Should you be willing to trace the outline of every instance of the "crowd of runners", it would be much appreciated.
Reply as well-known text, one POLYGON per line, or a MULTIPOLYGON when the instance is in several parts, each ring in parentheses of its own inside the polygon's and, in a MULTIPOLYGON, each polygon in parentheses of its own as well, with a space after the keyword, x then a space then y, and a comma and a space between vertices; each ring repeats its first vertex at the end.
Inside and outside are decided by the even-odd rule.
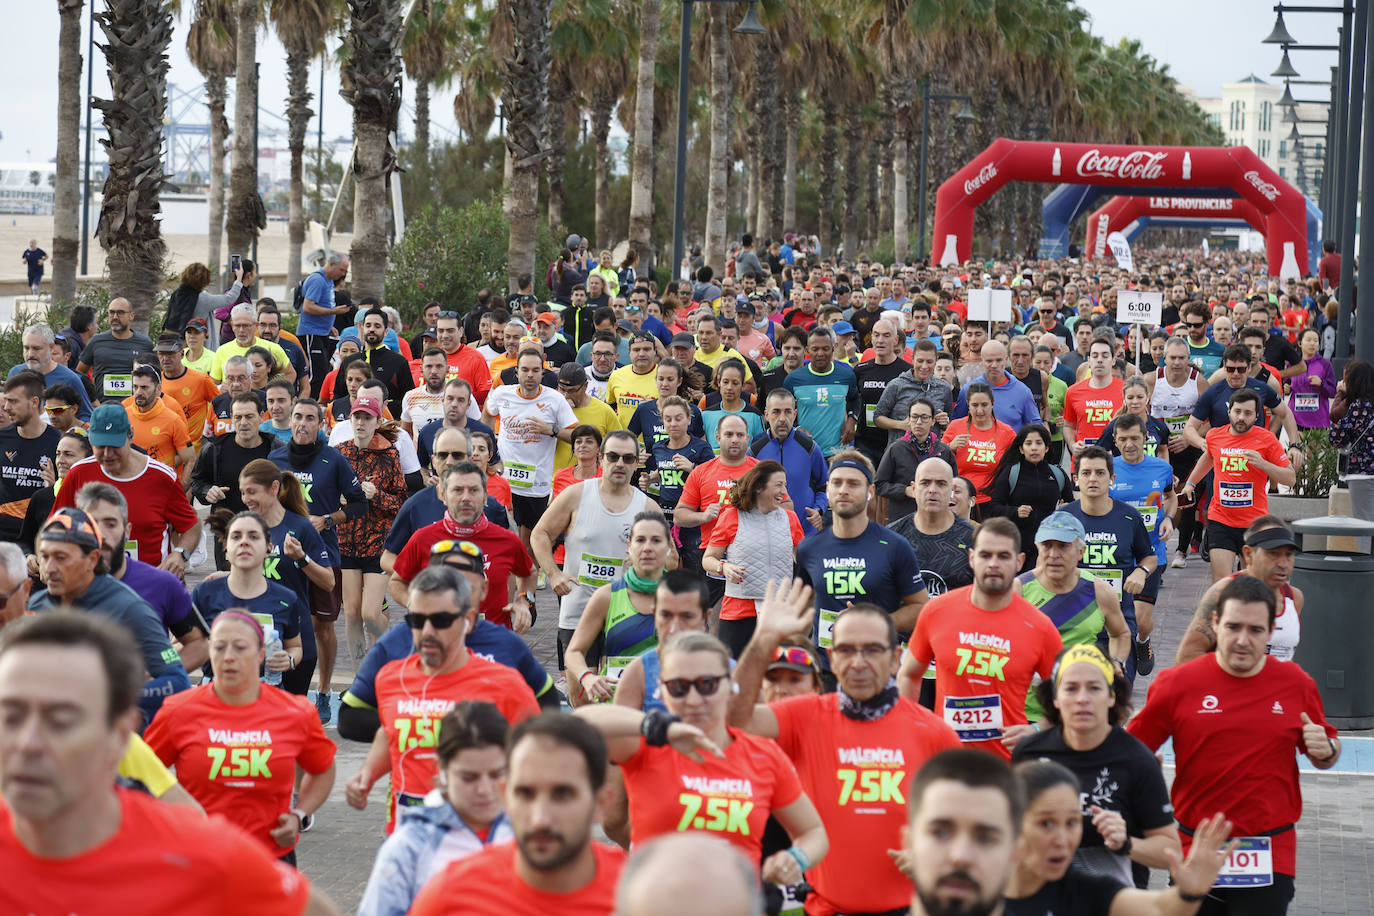
POLYGON ((1343 449, 1355 515, 1374 515, 1374 367, 1354 359, 1335 377, 1334 292, 1319 282, 1274 281, 1252 254, 1146 253, 1132 275, 1104 263, 991 261, 939 268, 831 258, 791 236, 761 261, 748 235, 724 272, 698 264, 690 280, 659 286, 573 236, 547 275, 552 301, 521 293, 429 305, 409 329, 393 308, 347 296, 348 259, 334 255, 289 304, 252 296, 249 263, 214 312, 171 315, 155 340, 135 331, 129 301, 73 310, 68 327, 30 326, 4 386, 0 496, 0 911, 23 913, 332 913, 335 906, 296 869, 296 851, 340 782, 347 804, 372 816, 378 848, 360 914, 518 914, 1283 914, 1295 895, 1298 755, 1329 769, 1342 751, 1313 679, 1293 662, 1305 596, 1288 582, 1297 542, 1267 496, 1290 486, 1318 439, 1343 449), (1213 577, 1170 664, 1155 657, 1155 605, 1167 574, 1203 562, 1213 577), (1118 327, 1114 300, 1127 288, 1166 291, 1161 327, 1118 327), (968 321, 968 289, 1010 288, 1011 321, 968 321), (556 616, 557 662, 545 669, 527 641, 541 607, 556 616), (367 746, 356 771, 335 771, 339 740, 367 746), (1155 755, 1170 740, 1176 765, 1170 786, 1155 755), (1153 673, 1147 702, 1132 701, 1132 685, 1153 673))

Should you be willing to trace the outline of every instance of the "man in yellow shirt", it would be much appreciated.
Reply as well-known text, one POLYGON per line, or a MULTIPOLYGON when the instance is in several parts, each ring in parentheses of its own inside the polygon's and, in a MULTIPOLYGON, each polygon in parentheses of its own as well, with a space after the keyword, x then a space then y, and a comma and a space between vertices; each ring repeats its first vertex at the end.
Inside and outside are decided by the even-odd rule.
POLYGON ((658 397, 656 378, 657 361, 653 335, 646 331, 637 331, 631 337, 629 347, 631 364, 612 371, 607 384, 604 400, 616 410, 622 427, 627 426, 639 404, 658 397))
POLYGON ((259 346, 271 353, 278 366, 288 381, 296 382, 296 372, 284 350, 276 343, 257 336, 257 312, 250 303, 241 303, 233 308, 230 314, 230 325, 235 339, 221 343, 215 354, 215 360, 209 375, 218 383, 223 380, 225 361, 234 356, 244 356, 253 346, 259 346))

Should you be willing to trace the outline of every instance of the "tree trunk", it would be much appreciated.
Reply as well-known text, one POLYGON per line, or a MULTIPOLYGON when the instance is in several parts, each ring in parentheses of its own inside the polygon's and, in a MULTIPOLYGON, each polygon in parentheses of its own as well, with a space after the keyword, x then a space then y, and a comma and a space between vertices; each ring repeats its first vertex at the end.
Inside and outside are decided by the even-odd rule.
POLYGON ((827 257, 833 256, 834 197, 836 186, 838 112, 834 103, 826 97, 822 105, 822 137, 819 167, 820 180, 818 186, 818 225, 817 234, 821 252, 827 257))
POLYGON ((58 130, 54 192, 54 223, 52 261, 52 298, 54 303, 65 304, 74 301, 80 244, 78 236, 81 224, 80 209, 80 126, 83 95, 81 80, 83 64, 81 41, 83 0, 59 0, 60 26, 59 39, 58 130))
POLYGON ((843 223, 842 221, 844 251, 846 259, 853 262, 859 253, 859 203, 861 188, 860 157, 861 145, 856 139, 861 136, 861 125, 859 111, 851 105, 846 116, 846 136, 852 141, 845 143, 843 223))
POLYGON ((414 129, 416 153, 414 165, 424 179, 423 186, 427 193, 429 189, 430 123, 430 82, 417 80, 415 88, 415 106, 414 129))
POLYGON ((305 234, 305 219, 303 195, 303 163, 306 135, 313 112, 310 108, 311 94, 309 90, 309 66, 311 57, 308 47, 288 50, 287 62, 288 82, 287 114, 288 118, 288 144, 291 158, 290 165, 287 276, 287 289, 288 295, 301 281, 301 265, 305 234))
POLYGON ((550 0, 509 0, 513 45, 507 61, 502 100, 506 114, 506 145, 509 167, 507 203, 509 234, 507 262, 510 290, 514 293, 516 278, 524 274, 535 275, 538 216, 538 187, 545 132, 550 54, 550 0))
POLYGON ((629 241, 640 256, 641 264, 651 266, 654 199, 653 179, 655 152, 653 142, 654 116, 655 68, 660 29, 661 0, 643 0, 640 11, 641 27, 636 76, 633 146, 631 164, 631 193, 629 223, 629 241))
POLYGON ((746 164, 748 173, 746 182, 747 188, 744 212, 742 216, 742 232, 753 233, 757 231, 757 213, 760 183, 759 178, 759 158, 755 150, 750 156, 746 164))
MULTIPOLYGON (((772 149, 773 175, 772 192, 768 215, 767 236, 780 240, 783 230, 783 216, 785 191, 786 127, 776 116, 768 131, 772 149)), ((774 91, 774 110, 777 115, 782 113, 782 93, 774 91)), ((768 246, 760 244, 761 251, 768 246)))
POLYGON ((235 254, 248 256, 259 229, 265 226, 265 212, 257 187, 257 153, 255 131, 257 100, 256 44, 258 0, 238 0, 237 7, 234 140, 232 157, 227 226, 227 237, 231 256, 235 254))
MULTIPOLYGON (((754 234, 760 242, 759 248, 763 249, 762 241, 771 231, 771 219, 774 208, 773 200, 780 164, 777 159, 774 138, 779 116, 777 101, 777 59, 775 51, 761 40, 755 45, 754 66, 755 115, 753 128, 757 139, 759 182, 754 234)), ((777 201, 780 214, 781 201, 777 201)))
POLYGON ((547 147, 549 153, 545 161, 549 195, 548 206, 548 221, 551 231, 558 235, 558 227, 564 224, 565 183, 568 124, 567 113, 572 104, 572 88, 566 75, 551 75, 549 82, 548 103, 546 115, 547 147))
POLYGON ((881 234, 881 194, 880 163, 882 159, 879 146, 868 144, 865 158, 867 205, 867 213, 864 231, 870 246, 881 234))
POLYGON ((909 236, 910 223, 908 205, 909 198, 908 194, 909 108, 904 111, 899 108, 891 147, 893 186, 892 196, 894 260, 906 261, 910 249, 909 236))
MULTIPOLYGON (((784 114, 785 130, 785 161, 782 223, 781 227, 783 231, 796 231, 798 148, 800 125, 802 115, 800 92, 796 87, 787 91, 784 97, 785 110, 784 114)), ((822 233, 821 237, 824 241, 827 237, 822 233)))
POLYGON ((594 100, 592 115, 592 129, 596 151, 594 166, 595 192, 595 237, 598 245, 607 246, 611 243, 611 229, 609 223, 609 169, 608 142, 610 122, 616 99, 612 93, 599 93, 594 100))
POLYGON ((726 256, 728 216, 728 186, 730 167, 730 78, 728 60, 729 31, 725 11, 714 3, 709 9, 710 120, 710 142, 704 260, 716 272, 723 276, 726 256))
POLYGON ((213 76, 206 79, 206 87, 210 122, 210 157, 208 243, 207 262, 213 279, 218 279, 222 274, 224 265, 221 259, 225 220, 225 150, 229 135, 229 126, 225 116, 227 93, 227 79, 222 76, 213 76))
POLYGON ((394 157, 387 126, 371 121, 362 121, 355 117, 354 129, 355 151, 354 182, 354 231, 350 254, 353 295, 357 297, 374 296, 380 300, 383 296, 388 238, 388 179, 391 168, 374 169, 369 164, 387 162, 394 157))

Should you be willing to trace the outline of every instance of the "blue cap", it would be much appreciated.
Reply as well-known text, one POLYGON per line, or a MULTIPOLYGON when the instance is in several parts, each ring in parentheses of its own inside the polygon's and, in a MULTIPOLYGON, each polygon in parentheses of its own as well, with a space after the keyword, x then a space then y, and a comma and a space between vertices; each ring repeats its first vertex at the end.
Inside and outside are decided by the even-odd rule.
POLYGON ((88 440, 92 446, 121 446, 127 444, 132 430, 129 418, 123 406, 119 404, 102 404, 93 411, 88 431, 88 440))
POLYGON ((1054 541, 1068 543, 1085 540, 1086 533, 1081 521, 1075 516, 1065 511, 1056 511, 1049 516, 1040 524, 1035 536, 1035 542, 1039 544, 1048 541, 1054 541))
POLYGON ((844 320, 835 321, 831 326, 832 332, 837 336, 848 334, 854 334, 855 330, 849 322, 844 320))

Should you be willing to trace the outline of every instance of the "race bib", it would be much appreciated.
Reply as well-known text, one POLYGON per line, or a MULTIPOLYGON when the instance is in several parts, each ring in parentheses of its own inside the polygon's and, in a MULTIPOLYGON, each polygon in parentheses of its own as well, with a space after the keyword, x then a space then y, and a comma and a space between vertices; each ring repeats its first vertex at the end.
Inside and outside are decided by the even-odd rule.
POLYGON ((1184 415, 1185 416, 1161 418, 1169 430, 1171 435, 1182 435, 1187 424, 1188 416, 1184 415))
POLYGON ((1319 407, 1319 398, 1317 395, 1303 394, 1294 394, 1293 399, 1294 407, 1295 411, 1308 412, 1318 411, 1319 407))
POLYGON ((597 588, 612 581, 620 572, 623 561, 613 558, 596 556, 584 553, 581 556, 581 565, 578 577, 578 582, 593 588, 597 588))
POLYGON ((1147 530, 1152 533, 1154 532, 1159 518, 1159 508, 1155 506, 1141 506, 1136 508, 1140 514, 1147 530))
POLYGON ((114 375, 108 374, 103 377, 103 397, 107 398, 114 397, 125 397, 132 394, 132 378, 131 374, 114 375))
POLYGON ((524 489, 533 487, 535 478, 535 466, 527 464, 522 464, 506 461, 504 465, 504 476, 512 487, 524 489))
POLYGON ((1271 886, 1273 882, 1272 841, 1270 837, 1240 837, 1236 848, 1229 855, 1219 873, 1214 888, 1249 888, 1271 886))
POLYGON ((634 660, 637 656, 610 656, 602 659, 601 675, 617 682, 622 678, 626 669, 634 660))
POLYGON ((869 405, 865 405, 865 419, 867 427, 872 428, 875 426, 874 420, 877 404, 871 404, 869 405))
POLYGON ((1244 483, 1224 483, 1219 481, 1217 485, 1217 493, 1220 505, 1224 507, 1235 508, 1248 508, 1253 506, 1253 484, 1248 482, 1244 483))
POLYGON ((818 647, 828 649, 833 647, 833 628, 840 613, 835 611, 821 610, 818 625, 818 647))
POLYGON ((944 719, 954 730, 961 741, 969 742, 982 741, 1000 738, 1003 732, 1003 714, 1000 696, 995 695, 964 697, 944 697, 944 719))
POLYGON ((1086 570, 1096 578, 1109 584, 1112 588, 1119 601, 1123 593, 1122 586, 1124 578, 1122 570, 1118 569, 1090 569, 1086 570))
POLYGON ((270 627, 274 627, 274 618, 269 614, 264 614, 256 612, 250 612, 250 616, 263 628, 264 632, 270 627))

